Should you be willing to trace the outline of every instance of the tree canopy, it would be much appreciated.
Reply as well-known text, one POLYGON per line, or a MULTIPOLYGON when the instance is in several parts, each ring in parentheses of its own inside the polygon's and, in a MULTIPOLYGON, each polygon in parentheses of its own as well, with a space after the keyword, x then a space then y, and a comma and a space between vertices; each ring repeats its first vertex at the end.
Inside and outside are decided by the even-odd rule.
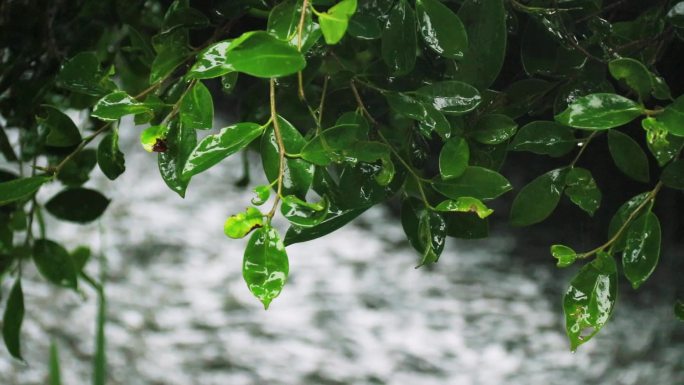
MULTIPOLYGON (((0 276, 14 281, 5 307, 2 329, 7 350, 19 360, 24 303, 21 281, 22 264, 33 263, 46 280, 58 287, 74 290, 86 283, 102 294, 95 379, 104 382, 104 289, 84 268, 93 255, 87 245, 65 245, 50 237, 43 215, 74 223, 91 223, 105 213, 110 201, 104 192, 83 186, 96 167, 113 182, 126 170, 125 156, 118 147, 119 130, 140 126, 140 149, 156 157, 161 178, 179 199, 192 192, 192 178, 241 151, 258 151, 269 184, 253 186, 254 198, 245 210, 226 219, 224 231, 229 238, 247 238, 242 273, 250 290, 266 309, 286 285, 289 269, 286 246, 319 238, 341 228, 375 205, 400 200, 402 226, 421 266, 438 262, 448 237, 467 239, 488 237, 491 200, 515 193, 509 216, 511 226, 528 226, 545 221, 565 198, 591 218, 602 205, 602 187, 626 178, 643 184, 643 192, 626 201, 612 217, 604 243, 580 252, 559 243, 549 248, 559 267, 580 266, 563 299, 567 334, 573 351, 597 334, 613 313, 620 278, 639 288, 659 265, 662 226, 652 209, 662 188, 684 190, 684 96, 678 67, 663 65, 664 58, 675 58, 684 38, 684 2, 608 0, 341 0, 209 0, 51 1, 9 0, 0 4, 0 151, 7 162, 0 171, 0 276), (516 190, 501 170, 510 152, 532 152, 547 171, 516 190), (602 135, 618 172, 597 184, 590 165, 581 166, 583 153, 602 135), (230 99, 236 123, 216 128, 217 98, 230 99), (59 184, 63 189, 46 201, 37 200, 37 192, 47 184, 59 184), (271 225, 276 214, 290 221, 286 232, 271 225), (69 116, 87 110, 88 119, 78 124, 69 116)), ((677 303, 674 312, 684 318, 684 304, 677 303)))

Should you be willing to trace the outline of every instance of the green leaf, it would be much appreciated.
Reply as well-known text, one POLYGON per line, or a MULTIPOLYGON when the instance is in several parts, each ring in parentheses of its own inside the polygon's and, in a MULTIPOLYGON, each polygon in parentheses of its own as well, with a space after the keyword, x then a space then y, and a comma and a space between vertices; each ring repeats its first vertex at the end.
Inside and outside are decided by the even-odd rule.
POLYGON ((391 109, 403 116, 420 121, 424 119, 426 115, 426 110, 422 103, 407 94, 395 92, 386 92, 384 95, 391 109))
POLYGON ((446 223, 442 215, 426 208, 422 202, 414 198, 407 198, 402 202, 401 217, 402 225, 410 244, 421 254, 422 258, 419 266, 437 262, 444 248, 446 235, 446 223))
POLYGON ((231 41, 228 40, 215 43, 206 48, 198 54, 195 63, 185 76, 189 79, 207 79, 219 77, 227 74, 236 71, 234 67, 227 61, 227 56, 231 45, 231 41))
POLYGON ((282 41, 263 31, 255 31, 245 33, 234 40, 228 49, 226 63, 237 71, 257 77, 267 78, 287 76, 303 70, 306 65, 306 61, 302 55, 297 49, 286 42, 282 41))
POLYGON ((199 11, 188 6, 187 1, 181 0, 175 0, 168 9, 164 17, 161 29, 163 33, 178 27, 195 28, 199 28, 207 26, 210 23, 206 16, 199 11))
POLYGON ((567 267, 573 264, 577 260, 577 255, 575 251, 569 247, 562 245, 551 245, 551 253, 553 257, 557 259, 557 266, 561 268, 567 267))
POLYGON ((248 207, 245 212, 242 212, 232 216, 227 219, 224 225, 224 233, 229 237, 235 239, 243 238, 256 228, 260 228, 264 226, 264 222, 263 220, 264 216, 256 207, 248 207))
POLYGON ((219 133, 204 137, 197 145, 189 155, 187 161, 183 167, 182 176, 187 179, 208 169, 222 161, 222 160, 244 148, 261 135, 266 127, 253 123, 244 122, 246 123, 240 123, 223 128, 219 133))
POLYGON ((21 284, 21 279, 17 278, 10 292, 5 308, 2 329, 4 341, 8 352, 15 358, 22 361, 20 337, 23 320, 25 312, 23 291, 21 284))
POLYGON ((629 227, 626 234, 626 242, 622 260, 625 275, 631 283, 634 289, 637 289, 648 279, 655 269, 659 261, 661 241, 661 229, 660 224, 656 215, 649 211, 639 216, 629 227))
POLYGON ((73 156, 70 161, 65 164, 56 178, 68 187, 77 187, 82 185, 90 179, 90 173, 94 168, 97 162, 97 152, 93 149, 84 149, 73 156))
MULTIPOLYGON (((362 141, 367 141, 368 137, 368 128, 357 124, 340 124, 325 130, 305 144, 301 150, 301 157, 307 161, 322 166, 326 166, 333 162, 342 162, 349 159, 347 157, 356 152, 353 147, 358 143, 362 141)), ((351 161, 358 161, 356 158, 351 161)))
POLYGON ((684 137, 680 137, 670 134, 663 124, 655 118, 651 117, 647 117, 642 120, 642 126, 646 132, 647 142, 649 150, 657 160, 660 167, 664 166, 676 157, 684 146, 684 137))
POLYGON ((487 219, 482 219, 473 213, 452 213, 444 213, 447 225, 447 236, 462 239, 480 239, 487 238, 489 234, 489 223, 487 219))
POLYGON ((574 167, 569 170, 565 181, 566 185, 565 194, 569 197, 572 202, 585 211, 592 217, 596 210, 600 207, 602 195, 590 171, 585 168, 574 167))
POLYGON ((443 57, 453 59, 461 59, 468 47, 468 37, 464 26, 459 17, 445 5, 438 0, 416 0, 416 12, 419 26, 419 30, 427 46, 435 52, 443 57))
POLYGON ((281 211, 282 215, 292 224, 304 228, 315 226, 319 224, 325 219, 328 212, 329 201, 324 197, 321 202, 315 203, 309 203, 292 195, 282 197, 281 211))
POLYGON ((684 121, 684 94, 675 100, 672 104, 665 108, 663 112, 656 116, 656 121, 662 125, 669 133, 678 137, 684 137, 684 124, 681 123, 684 121))
POLYGON ((478 199, 470 197, 461 197, 454 200, 447 200, 440 203, 434 208, 438 211, 451 212, 461 212, 465 213, 472 212, 476 214, 480 219, 484 219, 491 215, 495 210, 490 209, 478 199))
POLYGON ((684 28, 684 2, 679 1, 675 4, 668 12, 666 16, 669 21, 675 26, 679 28, 684 28))
POLYGON ((563 299, 563 305, 566 321, 566 330, 571 346, 571 350, 575 351, 580 345, 587 342, 600 331, 612 314, 617 296, 617 268, 613 257, 605 253, 599 253, 594 261, 584 266, 573 279, 563 299))
POLYGON ((318 20, 325 40, 328 45, 333 45, 338 43, 344 36, 347 30, 351 18, 356 11, 357 5, 357 0, 342 0, 327 11, 327 12, 318 14, 318 20))
POLYGON ((67 89, 71 91, 83 94, 100 97, 110 92, 113 87, 109 80, 108 72, 102 70, 100 66, 100 62, 95 52, 81 52, 65 62, 62 66, 56 79, 60 87, 67 89))
POLYGON ((342 209, 348 209, 371 206, 383 201, 394 195, 401 186, 403 182, 403 178, 393 178, 389 184, 383 183, 387 180, 383 180, 387 166, 374 163, 369 163, 363 162, 354 164, 348 163, 343 169, 339 177, 339 192, 340 199, 336 202, 342 209))
POLYGON ((457 199, 461 197, 471 197, 482 200, 487 200, 496 198, 512 189, 510 182, 500 174, 495 171, 481 167, 473 166, 469 166, 465 170, 459 177, 449 180, 444 180, 438 179, 433 182, 433 187, 439 192, 449 198, 453 199, 457 199))
POLYGON ((101 141, 98 146, 97 153, 97 162, 100 168, 107 178, 111 180, 114 180, 120 176, 125 170, 125 163, 124 154, 119 150, 118 139, 118 130, 114 130, 114 131, 106 135, 101 141))
POLYGON ((381 41, 381 55, 383 60, 392 73, 397 76, 405 75, 412 71, 415 66, 417 45, 416 21, 414 12, 408 4, 406 0, 398 0, 391 10, 383 31, 381 41))
POLYGON ((627 135, 617 130, 611 130, 608 134, 608 144, 610 153, 618 169, 628 176, 638 181, 646 183, 650 180, 648 158, 637 142, 627 135))
POLYGON ((676 189, 684 190, 684 160, 676 160, 668 165, 663 171, 661 175, 661 180, 665 186, 676 189))
MULTIPOLYGON (((289 42, 293 47, 299 47, 299 35, 298 30, 301 16, 303 0, 289 0, 281 3, 272 8, 269 16, 266 30, 278 39, 289 42)), ((314 23, 310 12, 307 11, 305 16, 302 33, 302 52, 307 52, 320 37, 321 33, 319 25, 314 23)))
POLYGON ((473 85, 481 90, 488 88, 498 76, 503 64, 506 52, 506 40, 507 36, 506 21, 506 13, 503 0, 465 0, 459 11, 458 16, 465 26, 469 43, 469 47, 456 69, 456 78, 473 85))
MULTIPOLYGON (((287 158, 285 161, 285 171, 283 181, 283 195, 294 195, 303 199, 310 187, 313 180, 314 165, 304 160, 287 158)), ((261 155, 264 171, 270 183, 277 180, 279 169, 279 154, 277 141, 275 135, 272 123, 261 138, 261 155)), ((283 118, 278 116, 279 126, 286 152, 290 154, 297 154, 301 152, 306 142, 302 136, 292 124, 283 118)))
MULTIPOLYGON (((612 239, 625 224, 634 211, 646 200, 649 195, 648 193, 642 193, 630 199, 621 206, 614 215, 609 224, 608 231, 608 238, 612 239)), ((623 250, 625 246, 625 234, 623 233, 613 244, 612 249, 617 252, 623 250)))
POLYGON ((279 295, 286 282, 289 271, 289 261, 283 244, 277 231, 269 226, 257 229, 252 235, 245 250, 243 262, 243 277, 253 295, 263 303, 265 309, 268 309, 271 301, 279 295))
POLYGON ((382 32, 379 21, 377 18, 367 13, 356 12, 350 21, 348 28, 348 34, 358 39, 367 40, 373 40, 378 39, 382 36, 382 32))
POLYGON ((212 97, 210 91, 199 80, 184 96, 180 104, 179 112, 180 116, 181 124, 185 125, 189 128, 200 129, 209 129, 213 127, 214 109, 212 97))
POLYGON ((420 88, 417 92, 418 96, 425 101, 432 104, 438 110, 446 114, 455 115, 462 115, 475 109, 481 103, 482 99, 477 89, 465 83, 458 81, 441 81, 420 88))
POLYGON ((105 96, 98 101, 94 107, 91 116, 106 121, 115 121, 126 115, 145 113, 153 110, 149 106, 134 99, 125 92, 121 91, 116 91, 105 96))
POLYGON ((456 178, 462 175, 468 166, 470 155, 470 150, 466 139, 455 137, 448 140, 445 144, 440 153, 439 160, 440 175, 443 180, 448 180, 456 178))
POLYGON ((452 130, 451 123, 447 119, 443 113, 439 111, 430 104, 425 103, 424 106, 426 114, 424 118, 419 123, 419 131, 429 139, 432 132, 436 132, 444 141, 450 138, 452 134, 452 130))
POLYGON ((47 134, 45 141, 46 145, 54 147, 71 147, 81 143, 81 135, 78 128, 68 116, 53 106, 44 106, 44 110, 48 113, 45 118, 38 117, 37 120, 41 127, 47 134))
POLYGON ((45 176, 33 176, 35 177, 22 178, 0 183, 0 206, 28 198, 32 195, 45 183, 51 179, 45 176))
POLYGON ((182 28, 178 28, 156 36, 153 40, 153 44, 157 54, 152 63, 151 68, 149 82, 152 84, 162 81, 168 77, 182 64, 191 56, 192 52, 188 47, 188 34, 186 29, 182 28))
POLYGON ((197 143, 197 138, 195 130, 184 126, 176 121, 170 123, 168 132, 165 142, 165 151, 159 152, 158 159, 158 164, 161 176, 169 188, 177 193, 183 198, 190 180, 182 176, 183 169, 189 157, 197 143))
POLYGON ((676 316, 680 321, 684 321, 684 301, 679 300, 675 303, 674 308, 674 312, 676 316))
POLYGON ((34 262, 41 275, 53 284, 64 287, 75 289, 77 288, 77 276, 78 272, 71 256, 66 249, 59 244, 51 240, 43 239, 39 239, 34 242, 33 251, 33 256, 34 262))
POLYGON ((162 152, 166 151, 166 138, 169 132, 169 127, 165 125, 157 125, 155 126, 151 126, 142 131, 140 137, 140 141, 143 148, 148 152, 162 152))
POLYGON ((527 226, 541 222, 547 218, 555 209, 565 186, 565 179, 569 169, 563 168, 559 168, 541 175, 520 190, 512 205, 510 217, 510 222, 515 226, 527 226))
POLYGON ((652 79, 650 71, 639 61, 631 58, 619 58, 610 61, 609 66, 610 73, 615 79, 624 81, 628 86, 638 94, 641 100, 646 99, 651 92, 652 88, 652 79))
POLYGON ((50 346, 50 354, 49 377, 50 385, 62 385, 61 374, 60 361, 58 347, 53 339, 50 346))
POLYGON ((590 130, 603 130, 621 126, 628 123, 643 114, 643 107, 637 103, 620 95, 607 93, 598 93, 585 96, 578 99, 573 103, 563 112, 555 117, 556 121, 562 124, 573 127, 590 130))
POLYGON ((311 227, 291 226, 288 230, 285 237, 284 243, 288 246, 292 244, 304 242, 322 237, 331 233, 347 224, 359 216, 369 208, 365 207, 344 210, 338 209, 331 206, 328 210, 323 221, 311 227))
POLYGON ((510 149, 514 151, 526 151, 542 155, 548 155, 554 157, 560 157, 572 151, 577 146, 577 141, 574 136, 572 129, 554 122, 546 121, 536 121, 523 126, 511 142, 510 149))
POLYGON ((109 204, 110 201, 97 191, 85 188, 78 187, 65 189, 54 196, 44 205, 49 213, 58 218, 64 220, 83 224, 93 221, 101 216, 109 204))
POLYGON ((270 196, 271 186, 269 185, 259 185, 261 186, 256 186, 253 190, 256 196, 251 200, 252 204, 259 206, 264 204, 268 200, 270 196))
POLYGON ((518 127, 517 123, 506 115, 498 114, 489 114, 481 117, 477 122, 471 134, 476 141, 486 144, 499 144, 506 141, 515 135, 518 127))

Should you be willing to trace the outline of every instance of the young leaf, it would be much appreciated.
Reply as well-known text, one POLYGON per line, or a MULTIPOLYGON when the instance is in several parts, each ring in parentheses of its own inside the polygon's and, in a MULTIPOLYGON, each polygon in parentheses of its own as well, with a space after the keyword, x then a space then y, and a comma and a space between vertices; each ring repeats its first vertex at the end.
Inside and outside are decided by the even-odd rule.
POLYGON ((425 101, 432 104, 436 109, 446 114, 455 115, 462 115, 475 109, 480 103, 482 99, 477 89, 465 83, 457 81, 441 81, 420 88, 417 92, 419 97, 425 101))
POLYGON ((125 163, 124 154, 119 150, 118 139, 118 130, 114 130, 103 138, 98 146, 97 153, 97 162, 100 168, 107 178, 111 180, 114 180, 120 176, 125 170, 125 163))
POLYGON ((442 215, 426 208, 423 203, 414 198, 409 198, 404 200, 401 211, 401 217, 402 225, 411 245, 421 254, 422 258, 419 266, 437 262, 444 247, 446 235, 446 223, 442 215))
POLYGON ((661 232, 660 224, 656 215, 649 211, 643 214, 639 217, 630 225, 626 235, 626 242, 622 260, 625 275, 631 283, 634 289, 638 289, 650 276, 657 266, 660 254, 661 232))
POLYGON ((571 346, 571 350, 575 351, 582 344, 587 342, 600 331, 612 314, 617 296, 617 267, 612 256, 605 253, 599 253, 594 261, 584 266, 573 279, 564 297, 563 304, 566 322, 566 330, 571 346))
POLYGON ((575 251, 569 247, 562 245, 554 245, 550 247, 552 256, 557 259, 557 266, 561 268, 567 267, 571 265, 576 261, 577 255, 575 251))
POLYGON ((548 155, 554 157, 560 157, 572 151, 577 145, 577 141, 574 136, 572 129, 554 122, 546 121, 534 121, 522 127, 515 136, 510 145, 510 149, 514 151, 526 151, 542 155, 548 155))
POLYGON ((68 288, 77 289, 77 272, 74 261, 66 249, 59 244, 53 241, 45 239, 39 239, 34 242, 33 253, 34 262, 39 271, 47 280, 56 285, 68 288))
POLYGON ((2 331, 5 344, 8 351, 14 358, 22 361, 20 335, 25 311, 24 306, 24 298, 21 283, 21 279, 17 278, 11 290, 6 304, 3 318, 2 331))
POLYGON ((29 197, 37 191, 40 187, 42 185, 50 180, 50 178, 45 176, 33 176, 35 177, 22 178, 0 183, 0 206, 24 199, 29 197))
POLYGON ((328 212, 329 201, 324 197, 320 202, 313 204, 307 202, 292 195, 282 197, 281 211, 282 215, 292 224, 302 228, 306 228, 315 226, 319 224, 325 219, 328 212))
POLYGON ((605 93, 598 93, 585 96, 578 99, 573 103, 563 112, 555 117, 556 121, 562 124, 572 127, 590 130, 603 130, 621 126, 628 123, 643 114, 643 107, 637 103, 620 95, 605 93))
POLYGON ((325 40, 328 45, 333 45, 338 43, 344 36, 347 30, 351 18, 356 11, 357 5, 357 0, 342 0, 327 11, 327 12, 318 14, 318 20, 325 40))
POLYGON ((612 60, 609 64, 609 69, 611 74, 615 79, 624 81, 632 90, 636 91, 641 100, 646 99, 651 92, 652 88, 652 79, 650 71, 639 61, 631 58, 620 58, 612 60))
POLYGON ((94 107, 91 116, 106 121, 115 121, 126 115, 143 113, 153 110, 149 106, 134 99, 125 92, 123 91, 116 91, 105 96, 98 101, 94 107))
POLYGON ((243 276, 249 289, 255 297, 263 303, 265 309, 268 309, 271 301, 279 295, 286 283, 289 271, 289 261, 283 244, 277 231, 269 226, 259 228, 252 234, 245 250, 243 262, 243 276))
POLYGON ((78 128, 68 116, 56 108, 51 106, 45 106, 44 109, 47 113, 47 117, 44 118, 38 117, 37 120, 41 127, 47 134, 45 141, 46 145, 54 147, 71 147, 81 143, 81 135, 78 128))
POLYGON ((54 196, 44 205, 49 213, 58 218, 64 220, 83 224, 91 222, 100 217, 106 209, 110 201, 97 191, 90 189, 78 187, 65 189, 54 196))
POLYGON ((392 73, 398 76, 405 75, 412 71, 415 65, 416 59, 417 40, 416 29, 416 21, 414 12, 409 5, 406 0, 398 0, 390 12, 382 34, 381 47, 381 55, 383 60, 392 73))
POLYGON ((261 186, 256 186, 253 190, 256 196, 251 200, 252 204, 257 205, 257 206, 262 205, 268 200, 270 196, 271 186, 267 185, 259 185, 261 186))
POLYGON ((663 171, 661 175, 661 180, 665 186, 676 189, 684 190, 684 160, 676 160, 668 165, 663 171))
POLYGON ((459 17, 445 5, 438 0, 416 0, 416 10, 419 27, 420 32, 427 46, 442 57, 453 59, 461 59, 468 47, 468 40, 466 31, 459 17))
POLYGON ((159 152, 158 159, 158 164, 161 176, 169 188, 177 193, 183 198, 190 180, 191 179, 181 176, 188 158, 197 144, 197 138, 195 130, 184 126, 176 121, 171 121, 165 143, 165 151, 159 152))
POLYGON ((590 171, 584 168, 572 167, 566 177, 566 185, 565 194, 569 197, 572 202, 585 211, 592 217, 596 210, 600 207, 602 196, 601 192, 597 186, 593 177, 590 171))
POLYGON ((179 112, 181 123, 189 128, 200 129, 209 129, 213 127, 214 108, 211 94, 201 81, 198 81, 183 98, 180 104, 179 112))
POLYGON ((263 218, 264 216, 256 207, 248 207, 246 211, 232 216, 227 219, 224 225, 224 233, 229 237, 235 239, 239 239, 244 237, 256 228, 260 228, 264 226, 263 218))
POLYGON ((285 42, 276 38, 264 31, 253 31, 244 34, 232 41, 227 53, 226 64, 236 70, 256 77, 265 78, 281 77, 294 74, 304 69, 306 61, 302 55, 296 48, 285 42))
POLYGON ((494 199, 512 189, 510 182, 504 177, 495 171, 481 167, 473 166, 469 166, 459 177, 449 180, 444 180, 438 179, 433 183, 433 187, 439 192, 449 198, 453 199, 457 199, 461 197, 471 197, 482 200, 487 200, 494 199))
POLYGON ((456 178, 463 174, 468 166, 470 155, 470 150, 466 139, 455 137, 448 140, 440 152, 439 161, 440 174, 443 180, 448 180, 456 178))
POLYGON ((484 219, 491 215, 495 210, 490 209, 478 199, 470 197, 461 197, 454 200, 447 200, 440 203, 434 208, 438 211, 453 212, 461 212, 465 213, 472 212, 476 214, 480 219, 484 219))
POLYGON ((511 209, 510 220, 514 226, 527 226, 538 223, 546 219, 555 209, 565 186, 565 181, 568 169, 567 168, 556 169, 541 175, 520 190, 514 201, 511 209))
POLYGON ((191 152, 183 168, 182 174, 183 178, 188 179, 193 176, 202 172, 217 164, 224 159, 244 148, 255 139, 262 135, 265 128, 255 123, 244 122, 246 123, 240 123, 223 128, 219 133, 204 137, 191 152))
MULTIPOLYGON (((286 41, 294 47, 299 47, 299 34, 298 32, 302 9, 303 0, 289 0, 281 3, 272 8, 268 20, 266 30, 278 39, 286 41)), ((302 33, 302 52, 307 52, 320 37, 321 33, 319 25, 313 22, 311 12, 306 11, 302 33)))
POLYGON ((684 121, 684 95, 679 97, 660 114, 656 116, 656 121, 660 123, 669 133, 678 137, 684 137, 684 124, 681 123, 684 121))
POLYGON ((610 153, 618 169, 631 178, 641 182, 647 183, 650 180, 648 158, 637 142, 627 135, 617 130, 611 130, 608 134, 608 142, 610 153))
POLYGON ((517 123, 506 115, 498 114, 489 114, 481 117, 476 124, 471 134, 474 140, 484 144, 499 144, 504 142, 514 136, 518 127, 517 123))
POLYGON ((163 152, 167 150, 166 137, 169 131, 169 127, 165 125, 154 125, 156 126, 151 126, 142 131, 140 137, 140 141, 143 148, 148 152, 163 152))

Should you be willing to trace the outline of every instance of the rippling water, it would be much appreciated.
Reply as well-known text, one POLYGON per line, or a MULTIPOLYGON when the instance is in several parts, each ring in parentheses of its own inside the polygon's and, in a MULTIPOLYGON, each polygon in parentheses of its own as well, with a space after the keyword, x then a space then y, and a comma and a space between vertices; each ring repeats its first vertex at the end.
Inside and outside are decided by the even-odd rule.
MULTIPOLYGON (((621 300, 613 319, 597 338, 572 355, 564 336, 560 298, 572 271, 556 271, 551 262, 541 265, 520 262, 508 253, 515 241, 502 234, 485 242, 450 242, 436 267, 414 270, 417 258, 405 240, 399 222, 382 208, 372 209, 354 224, 319 240, 289 247, 291 277, 283 293, 266 312, 250 294, 240 275, 243 241, 227 240, 221 230, 226 216, 245 209, 252 195, 232 185, 240 176, 239 156, 195 178, 184 201, 165 187, 157 172, 155 156, 143 152, 136 144, 136 135, 123 135, 128 171, 114 184, 100 177, 91 182, 114 200, 100 225, 77 226, 54 222, 49 228, 49 236, 75 247, 79 242, 101 246, 108 258, 108 326, 110 383, 123 385, 360 384, 426 385, 673 384, 684 384, 684 333, 671 314, 670 302, 649 301, 639 304, 621 300)), ((48 348, 51 337, 60 345, 65 384, 89 384, 96 306, 95 293, 86 289, 86 297, 50 286, 31 270, 24 285, 27 312, 22 339, 28 366, 10 361, 4 350, 0 356, 0 384, 46 385, 48 348)), ((262 178, 256 168, 253 177, 262 178)))

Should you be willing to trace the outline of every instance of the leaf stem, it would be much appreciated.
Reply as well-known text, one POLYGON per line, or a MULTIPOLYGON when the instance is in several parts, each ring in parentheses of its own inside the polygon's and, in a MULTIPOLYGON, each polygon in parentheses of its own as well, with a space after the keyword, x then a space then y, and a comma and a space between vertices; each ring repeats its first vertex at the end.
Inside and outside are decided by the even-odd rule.
MULTIPOLYGON (((303 0, 301 12, 298 27, 297 34, 298 38, 297 47, 299 52, 303 51, 302 50, 302 41, 304 25, 306 18, 306 14, 308 6, 308 0, 303 0)), ((299 97, 303 102, 306 98, 303 83, 303 78, 302 71, 298 71, 298 87, 299 97)))
POLYGON ((589 144, 599 133, 599 131, 596 131, 584 139, 586 142, 582 144, 580 149, 576 156, 571 163, 569 167, 574 168, 576 164, 579 160, 585 151, 589 144))
POLYGON ((272 208, 267 215, 269 225, 274 216, 281 198, 285 164, 285 155, 286 151, 280 129, 276 106, 275 89, 275 81, 272 77, 269 82, 270 90, 270 103, 271 119, 273 123, 274 131, 278 147, 279 157, 279 170, 277 180, 277 194, 272 208))

